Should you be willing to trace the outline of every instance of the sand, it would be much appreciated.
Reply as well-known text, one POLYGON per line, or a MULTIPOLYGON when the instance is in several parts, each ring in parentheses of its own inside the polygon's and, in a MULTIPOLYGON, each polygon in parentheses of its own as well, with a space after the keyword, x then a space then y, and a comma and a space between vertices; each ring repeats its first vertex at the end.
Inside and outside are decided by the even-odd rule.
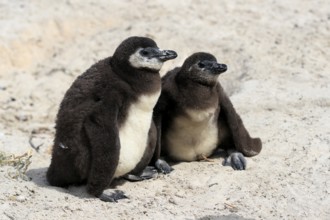
POLYGON ((142 1, 71 0, 47 1, 12 1, 0 0, 0 150, 6 153, 19 155, 32 150, 31 164, 26 174, 32 180, 14 179, 7 174, 14 168, 7 166, 0 167, 0 219, 223 219, 330 219, 330 75, 330 5, 327 0, 233 1, 173 1, 142 1), (111 55, 118 44, 124 39, 133 35, 152 37, 162 49, 175 49, 179 55, 178 59, 165 63, 161 74, 174 67, 182 64, 183 60, 193 52, 204 51, 214 54, 220 62, 227 64, 229 69, 220 79, 251 135, 263 139, 263 150, 259 155, 248 159, 248 166, 246 171, 236 171, 221 165, 223 158, 217 158, 212 162, 178 163, 170 175, 160 175, 154 179, 137 183, 125 182, 116 188, 124 191, 130 199, 112 203, 105 203, 91 197, 85 191, 85 187, 70 187, 66 189, 49 186, 45 179, 45 172, 50 162, 50 154, 54 133, 54 123, 59 104, 64 94, 75 78, 98 60, 111 55), (29 141, 35 146, 39 146, 38 152, 31 148, 29 141))

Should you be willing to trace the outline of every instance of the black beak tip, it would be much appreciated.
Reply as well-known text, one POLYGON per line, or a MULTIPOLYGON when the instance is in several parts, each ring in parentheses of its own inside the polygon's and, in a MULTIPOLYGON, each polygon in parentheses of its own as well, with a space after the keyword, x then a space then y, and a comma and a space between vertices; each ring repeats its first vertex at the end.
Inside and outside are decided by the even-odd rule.
POLYGON ((219 69, 221 72, 222 73, 227 71, 227 65, 225 64, 220 64, 219 67, 219 69))
POLYGON ((165 61, 169 60, 174 59, 178 56, 176 52, 172 50, 165 50, 164 52, 163 50, 163 55, 159 57, 161 59, 159 60, 165 61))
POLYGON ((177 57, 178 56, 176 52, 174 51, 170 51, 170 54, 169 54, 173 59, 177 57))

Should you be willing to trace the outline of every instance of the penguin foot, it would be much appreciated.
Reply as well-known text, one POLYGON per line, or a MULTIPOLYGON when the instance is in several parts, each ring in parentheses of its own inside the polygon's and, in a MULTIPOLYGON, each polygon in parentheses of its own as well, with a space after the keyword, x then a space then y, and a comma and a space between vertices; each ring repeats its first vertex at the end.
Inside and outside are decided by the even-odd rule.
POLYGON ((159 173, 160 172, 164 174, 167 174, 173 171, 174 170, 165 160, 159 159, 155 162, 155 166, 159 173))
POLYGON ((123 191, 119 190, 115 190, 115 192, 110 194, 111 195, 108 195, 104 193, 103 193, 98 197, 101 201, 108 202, 116 202, 117 204, 118 200, 124 199, 128 199, 128 198, 124 193, 123 191))
POLYGON ((132 182, 142 181, 145 180, 157 177, 158 173, 156 169, 155 168, 151 166, 147 166, 143 171, 141 175, 128 174, 124 176, 125 179, 132 182))
POLYGON ((223 163, 224 166, 230 166, 235 170, 245 170, 246 168, 247 162, 245 158, 242 153, 238 152, 233 152, 226 158, 225 159, 223 163))

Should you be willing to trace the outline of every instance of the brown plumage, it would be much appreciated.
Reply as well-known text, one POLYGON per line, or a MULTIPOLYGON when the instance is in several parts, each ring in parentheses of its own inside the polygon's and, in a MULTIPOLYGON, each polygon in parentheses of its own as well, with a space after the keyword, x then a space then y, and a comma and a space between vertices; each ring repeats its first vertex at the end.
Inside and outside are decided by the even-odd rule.
MULTIPOLYGON (((261 151, 262 145, 260 138, 251 138, 242 121, 233 106, 229 98, 218 81, 219 74, 227 70, 226 64, 218 64, 216 59, 213 55, 201 52, 192 55, 186 59, 182 67, 173 69, 166 74, 162 79, 162 92, 158 102, 155 108, 154 118, 158 131, 158 141, 154 159, 159 157, 161 153, 173 160, 178 161, 191 161, 210 156, 218 148, 231 149, 240 152, 249 157, 257 155, 261 151)), ((234 169, 245 169, 246 162, 243 156, 234 152, 231 163, 234 169)))

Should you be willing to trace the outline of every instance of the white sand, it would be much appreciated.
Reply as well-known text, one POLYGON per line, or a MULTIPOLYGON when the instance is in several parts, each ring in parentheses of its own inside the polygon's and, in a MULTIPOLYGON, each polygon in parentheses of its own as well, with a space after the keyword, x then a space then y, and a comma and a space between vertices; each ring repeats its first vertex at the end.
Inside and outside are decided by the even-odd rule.
POLYGON ((33 144, 42 145, 39 153, 34 152, 28 174, 33 181, 15 180, 7 176, 7 167, 0 167, 0 219, 197 219, 207 216, 214 216, 206 219, 330 219, 330 75, 330 4, 327 0, 233 1, 178 1, 173 0, 161 1, 95 1, 62 0, 56 1, 12 1, 0 0, 0 150, 8 153, 22 153, 31 149, 28 142, 31 132, 34 132, 33 144), (182 163, 174 166, 175 171, 166 176, 160 175, 157 179, 136 183, 126 182, 117 188, 124 191, 130 198, 115 204, 102 202, 89 196, 83 187, 72 187, 65 189, 48 186, 45 180, 45 173, 50 161, 50 153, 54 132, 54 122, 60 100, 74 79, 96 61, 110 55, 121 41, 131 35, 152 36, 161 48, 177 50, 179 56, 176 60, 167 62, 162 72, 182 63, 192 52, 205 51, 213 53, 219 61, 229 65, 229 70, 220 78, 252 136, 259 136, 263 141, 263 149, 260 155, 248 159, 248 170, 240 172, 221 165, 222 159, 217 159, 213 162, 182 163))

